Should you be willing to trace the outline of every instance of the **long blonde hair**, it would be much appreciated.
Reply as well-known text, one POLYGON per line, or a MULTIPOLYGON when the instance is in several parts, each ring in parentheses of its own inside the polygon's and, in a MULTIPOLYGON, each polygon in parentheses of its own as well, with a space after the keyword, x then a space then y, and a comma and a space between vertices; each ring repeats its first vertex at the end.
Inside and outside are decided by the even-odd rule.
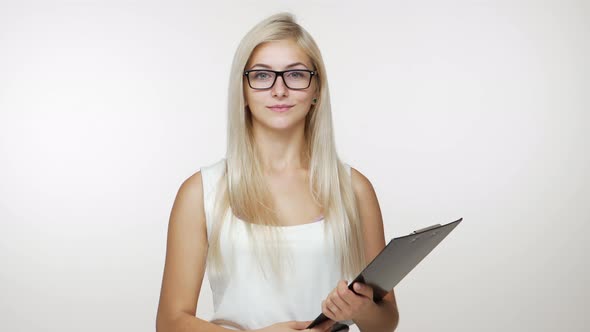
POLYGON ((262 171, 261 162, 253 140, 251 113, 245 104, 243 73, 250 57, 256 46, 266 42, 290 39, 295 41, 310 58, 317 73, 318 102, 310 109, 305 120, 305 154, 309 161, 309 189, 314 199, 324 210, 324 227, 331 228, 337 256, 340 256, 341 275, 349 281, 366 265, 363 242, 363 234, 350 177, 345 166, 338 157, 335 145, 328 85, 326 71, 320 51, 310 34, 295 21, 292 14, 280 13, 271 16, 254 26, 244 37, 238 47, 233 60, 229 83, 226 169, 218 184, 216 203, 213 215, 213 224, 208 253, 213 273, 221 273, 234 262, 223 262, 220 247, 220 231, 229 214, 230 223, 239 217, 244 223, 261 267, 266 276, 263 261, 269 263, 274 273, 281 281, 284 271, 280 263, 285 261, 286 255, 279 244, 281 227, 251 227, 260 225, 271 226, 280 226, 262 171))

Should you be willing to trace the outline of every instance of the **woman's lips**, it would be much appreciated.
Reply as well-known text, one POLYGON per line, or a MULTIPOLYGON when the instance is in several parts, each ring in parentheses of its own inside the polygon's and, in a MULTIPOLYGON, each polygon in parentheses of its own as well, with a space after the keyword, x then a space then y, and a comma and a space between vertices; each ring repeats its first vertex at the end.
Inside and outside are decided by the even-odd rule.
POLYGON ((267 107, 271 110, 275 112, 279 112, 279 113, 288 111, 292 106, 270 106, 272 107, 267 107))

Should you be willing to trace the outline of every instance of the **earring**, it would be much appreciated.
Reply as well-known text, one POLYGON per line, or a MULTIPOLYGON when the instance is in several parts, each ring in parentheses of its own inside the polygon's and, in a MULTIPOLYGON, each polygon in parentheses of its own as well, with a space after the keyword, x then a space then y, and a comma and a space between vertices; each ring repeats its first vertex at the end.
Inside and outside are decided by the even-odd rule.
POLYGON ((318 103, 317 102, 317 98, 314 98, 312 102, 314 104, 318 103))

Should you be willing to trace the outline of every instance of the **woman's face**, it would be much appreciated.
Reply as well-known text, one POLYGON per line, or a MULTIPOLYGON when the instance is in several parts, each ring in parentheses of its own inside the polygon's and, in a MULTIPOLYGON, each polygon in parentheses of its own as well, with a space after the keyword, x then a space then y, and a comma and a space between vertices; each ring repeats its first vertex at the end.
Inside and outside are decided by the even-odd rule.
MULTIPOLYGON (((272 129, 287 129, 305 125, 305 118, 311 107, 313 99, 318 97, 316 91, 317 85, 316 78, 312 75, 310 87, 300 90, 289 89, 285 84, 283 77, 277 76, 273 86, 265 90, 255 90, 250 87, 246 77, 244 77, 244 96, 251 112, 254 125, 260 125, 272 129), (272 107, 279 105, 285 105, 291 107, 283 108, 272 107)), ((246 66, 246 70, 261 70, 268 69, 276 71, 299 69, 314 70, 310 59, 293 40, 282 40, 263 43, 255 48, 246 66)), ((265 78, 264 74, 258 77, 265 78)))

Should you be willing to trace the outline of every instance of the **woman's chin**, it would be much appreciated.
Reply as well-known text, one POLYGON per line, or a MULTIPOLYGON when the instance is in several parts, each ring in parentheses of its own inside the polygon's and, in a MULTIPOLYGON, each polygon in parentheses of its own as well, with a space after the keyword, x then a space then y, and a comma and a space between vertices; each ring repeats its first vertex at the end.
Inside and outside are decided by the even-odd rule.
POLYGON ((264 128, 275 131, 285 131, 293 129, 298 127, 299 126, 304 126, 304 121, 300 121, 298 122, 291 119, 287 120, 288 119, 269 119, 269 121, 265 121, 265 122, 261 124, 264 128))

